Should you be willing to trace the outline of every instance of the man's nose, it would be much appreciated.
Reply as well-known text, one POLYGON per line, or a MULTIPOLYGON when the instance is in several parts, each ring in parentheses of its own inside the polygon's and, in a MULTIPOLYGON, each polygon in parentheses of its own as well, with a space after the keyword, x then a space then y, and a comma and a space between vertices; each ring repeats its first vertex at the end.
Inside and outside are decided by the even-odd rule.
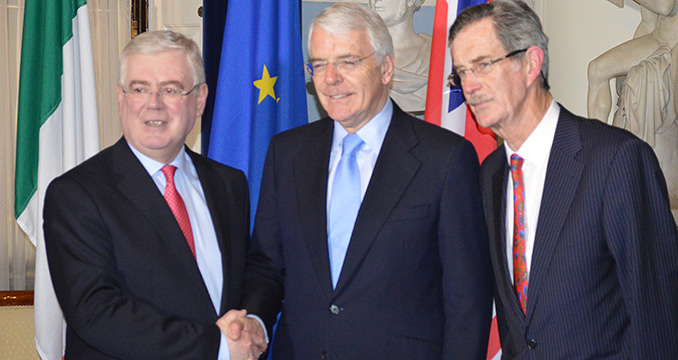
POLYGON ((480 88, 482 84, 481 79, 479 75, 472 71, 468 71, 465 75, 461 80, 461 86, 464 94, 472 94, 480 88))
POLYGON ((340 82, 343 78, 341 72, 337 69, 335 65, 331 63, 327 63, 326 69, 324 73, 324 82, 327 84, 335 84, 340 82))
POLYGON ((155 92, 151 92, 149 93, 149 97, 147 101, 147 106, 153 108, 160 108, 164 106, 164 102, 162 98, 160 90, 155 92))

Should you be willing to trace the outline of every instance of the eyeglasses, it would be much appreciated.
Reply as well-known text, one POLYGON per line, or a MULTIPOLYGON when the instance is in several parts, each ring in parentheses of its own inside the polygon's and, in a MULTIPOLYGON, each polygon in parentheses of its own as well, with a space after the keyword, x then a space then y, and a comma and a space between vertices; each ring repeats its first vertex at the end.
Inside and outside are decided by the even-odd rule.
POLYGON ((487 74, 491 72, 494 64, 524 52, 528 50, 528 48, 517 50, 513 51, 502 57, 493 60, 480 62, 472 66, 468 69, 460 68, 462 69, 453 70, 447 78, 448 82, 448 87, 453 88, 461 84, 464 79, 469 71, 478 76, 482 76, 487 74))
POLYGON ((322 75, 326 70, 328 65, 331 64, 341 73, 347 73, 357 68, 361 63, 365 59, 375 54, 374 52, 361 58, 358 58, 354 56, 345 57, 331 63, 326 60, 317 60, 309 62, 304 65, 305 71, 312 77, 322 75))
POLYGON ((181 102, 185 96, 190 94, 202 84, 196 84, 188 92, 182 92, 182 89, 174 85, 162 86, 159 91, 150 91, 150 88, 142 85, 134 85, 128 89, 122 86, 122 92, 127 95, 129 100, 136 103, 143 103, 148 102, 152 94, 156 94, 165 104, 176 104, 181 102))

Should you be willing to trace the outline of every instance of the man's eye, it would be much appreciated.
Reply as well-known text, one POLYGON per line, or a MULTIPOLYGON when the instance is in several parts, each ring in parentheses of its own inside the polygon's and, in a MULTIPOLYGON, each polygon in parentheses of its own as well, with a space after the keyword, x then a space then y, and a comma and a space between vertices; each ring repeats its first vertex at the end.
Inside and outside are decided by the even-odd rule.
POLYGON ((460 69, 455 71, 456 73, 459 77, 463 77, 466 76, 467 72, 467 70, 465 69, 460 69))
POLYGON ((478 64, 478 68, 482 70, 483 69, 488 69, 492 64, 489 62, 482 62, 478 64))
POLYGON ((319 62, 317 63, 312 63, 313 69, 316 71, 320 71, 324 70, 327 65, 328 64, 323 62, 319 62))
POLYGON ((140 87, 133 87, 130 89, 130 93, 137 94, 145 94, 149 92, 150 91, 146 88, 140 87))
POLYGON ((179 89, 168 87, 166 88, 164 88, 160 91, 164 94, 169 95, 175 95, 180 93, 179 89))
POLYGON ((356 67, 358 63, 358 60, 354 59, 346 59, 338 62, 340 66, 341 66, 346 69, 352 69, 356 67))

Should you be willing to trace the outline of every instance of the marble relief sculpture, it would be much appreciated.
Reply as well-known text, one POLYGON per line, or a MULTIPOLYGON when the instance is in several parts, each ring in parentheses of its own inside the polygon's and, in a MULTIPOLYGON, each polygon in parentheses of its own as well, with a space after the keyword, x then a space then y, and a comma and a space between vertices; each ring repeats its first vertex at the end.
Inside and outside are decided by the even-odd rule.
POLYGON ((369 7, 381 16, 385 22, 393 39, 394 47, 395 72, 390 95, 399 106, 405 111, 416 114, 423 113, 425 106, 432 37, 428 34, 415 32, 413 26, 413 15, 420 7, 424 0, 369 0, 369 7))
MULTIPOLYGON (((678 84, 678 0, 632 0, 640 5, 641 21, 632 39, 605 52, 589 64, 588 74, 589 84, 587 106, 589 117, 611 122, 615 125, 627 129, 653 146, 667 181, 674 218, 678 219, 678 99, 674 91, 678 84), (612 106, 609 79, 618 78, 617 91, 619 95, 618 107, 612 119, 608 121, 612 106)), ((624 6, 623 0, 607 0, 620 7, 624 6)))

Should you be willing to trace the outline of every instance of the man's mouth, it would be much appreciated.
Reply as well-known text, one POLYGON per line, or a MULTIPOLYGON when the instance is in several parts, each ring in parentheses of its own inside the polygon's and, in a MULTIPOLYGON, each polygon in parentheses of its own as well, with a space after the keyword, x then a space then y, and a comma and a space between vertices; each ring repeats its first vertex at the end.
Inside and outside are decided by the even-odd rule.
POLYGON ((488 97, 480 96, 476 96, 474 97, 468 97, 466 100, 468 105, 472 106, 476 106, 480 104, 484 103, 490 100, 488 97))
POLYGON ((166 121, 158 120, 151 120, 145 122, 146 125, 154 127, 166 126, 168 124, 166 121))

